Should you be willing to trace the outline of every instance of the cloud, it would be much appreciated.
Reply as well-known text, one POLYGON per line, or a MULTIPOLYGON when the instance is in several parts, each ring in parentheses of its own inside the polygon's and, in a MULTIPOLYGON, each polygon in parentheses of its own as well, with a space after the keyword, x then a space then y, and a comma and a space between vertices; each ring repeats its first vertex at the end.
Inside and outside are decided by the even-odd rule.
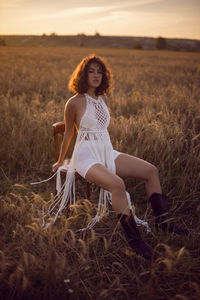
POLYGON ((71 9, 79 8, 92 7, 109 7, 111 6, 116 9, 128 7, 142 6, 146 5, 161 2, 165 0, 127 0, 123 1, 119 0, 109 0, 111 1, 103 0, 75 0, 70 2, 65 0, 56 0, 58 1, 50 0, 0 0, 0 8, 6 9, 13 8, 23 7, 30 8, 34 7, 36 8, 41 7, 45 8, 45 7, 57 9, 62 9, 66 8, 71 9))
POLYGON ((96 22, 99 23, 114 21, 118 21, 119 22, 121 20, 125 20, 126 23, 131 18, 133 17, 133 13, 132 12, 124 11, 110 11, 110 13, 109 14, 105 14, 96 18, 96 22))
MULTIPOLYGON (((39 10, 39 8, 32 12, 32 15, 23 18, 23 21, 51 20, 55 19, 68 18, 82 17, 85 19, 86 16, 90 16, 92 19, 92 14, 97 17, 100 15, 104 14, 104 16, 101 16, 101 20, 117 19, 120 16, 126 12, 130 14, 130 8, 134 7, 164 1, 162 0, 143 0, 137 1, 139 0, 132 1, 128 0, 123 2, 121 0, 117 0, 113 1, 114 0, 106 1, 95 1, 85 0, 84 2, 79 0, 75 1, 72 1, 72 4, 67 4, 68 8, 63 9, 59 8, 59 4, 63 4, 62 0, 58 0, 58 5, 56 10, 51 11, 51 4, 55 5, 55 2, 49 2, 50 6, 48 6, 48 13, 46 9, 44 13, 38 12, 43 10, 39 10), (92 4, 87 6, 86 4, 92 4), (96 5, 102 3, 98 6, 96 5)), ((15 0, 22 3, 27 0, 15 0)), ((41 3, 44 5, 45 0, 41 3)))
POLYGON ((65 18, 72 18, 90 15, 93 14, 100 13, 105 11, 105 8, 103 7, 85 7, 81 8, 75 8, 62 10, 52 13, 46 13, 33 15, 23 19, 26 20, 35 21, 38 20, 45 20, 65 18))

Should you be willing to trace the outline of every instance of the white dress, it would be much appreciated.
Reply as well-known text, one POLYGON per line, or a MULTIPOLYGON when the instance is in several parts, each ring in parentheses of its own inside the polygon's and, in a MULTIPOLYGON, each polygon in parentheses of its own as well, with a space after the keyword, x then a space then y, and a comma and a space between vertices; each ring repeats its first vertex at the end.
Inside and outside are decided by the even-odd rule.
MULTIPOLYGON (((100 95, 97 100, 85 93, 86 100, 86 106, 85 111, 81 120, 77 137, 73 153, 69 163, 65 161, 63 165, 57 170, 57 194, 54 199, 53 203, 49 206, 48 213, 49 216, 53 216, 53 223, 62 212, 66 205, 75 204, 76 199, 75 192, 75 172, 77 172, 84 178, 89 169, 95 164, 101 164, 114 173, 116 173, 115 159, 121 153, 113 149, 107 128, 110 122, 110 115, 107 107, 102 97, 100 95), (67 171, 65 181, 63 185, 61 185, 61 172, 63 169, 67 171)), ((108 207, 108 203, 112 204, 112 197, 111 193, 101 187, 100 189, 98 207, 96 216, 91 221, 86 228, 81 230, 92 228, 98 220, 99 221, 102 216, 109 213, 108 207)), ((150 230, 147 223, 134 216, 137 223, 146 226, 148 232, 150 230)), ((128 202, 131 210, 132 210, 129 192, 126 192, 128 202)))
POLYGON ((107 107, 104 101, 100 95, 97 100, 93 98, 87 94, 85 94, 86 100, 86 107, 85 112, 81 120, 79 128, 79 132, 77 138, 76 143, 71 161, 71 165, 81 176, 85 178, 87 171, 95 164, 99 163, 103 165, 114 173, 115 173, 115 165, 114 161, 120 153, 120 152, 113 150, 113 149, 107 129, 110 122, 110 115, 108 111, 107 107))

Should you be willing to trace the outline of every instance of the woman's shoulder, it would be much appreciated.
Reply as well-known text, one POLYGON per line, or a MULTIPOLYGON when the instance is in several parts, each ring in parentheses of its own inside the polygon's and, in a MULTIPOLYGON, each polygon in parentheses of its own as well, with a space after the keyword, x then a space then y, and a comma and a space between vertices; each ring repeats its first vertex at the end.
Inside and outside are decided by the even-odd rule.
POLYGON ((101 97, 104 101, 107 105, 108 98, 107 97, 107 95, 101 95, 101 97))
POLYGON ((66 105, 67 106, 72 106, 70 107, 74 106, 73 107, 79 104, 80 104, 81 100, 82 102, 84 98, 85 100, 85 96, 82 94, 76 94, 74 95, 70 98, 67 100, 66 105))

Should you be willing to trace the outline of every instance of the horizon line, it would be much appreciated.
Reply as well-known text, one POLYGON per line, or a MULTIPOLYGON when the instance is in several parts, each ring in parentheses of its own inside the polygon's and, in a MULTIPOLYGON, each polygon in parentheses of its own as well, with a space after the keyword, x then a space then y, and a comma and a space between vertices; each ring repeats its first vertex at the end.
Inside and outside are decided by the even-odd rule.
POLYGON ((51 36, 51 35, 58 36, 76 36, 81 35, 85 36, 94 37, 99 35, 99 37, 124 37, 146 38, 150 38, 155 39, 161 37, 166 39, 170 39, 195 40, 200 41, 200 38, 182 37, 167 37, 162 35, 154 36, 147 36, 129 35, 110 35, 102 34, 97 31, 97 35, 95 34, 78 33, 76 34, 59 34, 55 32, 50 33, 48 34, 44 32, 45 33, 39 34, 13 34, 1 34, 0 32, 0 37, 5 36, 44 36, 42 35, 51 36))

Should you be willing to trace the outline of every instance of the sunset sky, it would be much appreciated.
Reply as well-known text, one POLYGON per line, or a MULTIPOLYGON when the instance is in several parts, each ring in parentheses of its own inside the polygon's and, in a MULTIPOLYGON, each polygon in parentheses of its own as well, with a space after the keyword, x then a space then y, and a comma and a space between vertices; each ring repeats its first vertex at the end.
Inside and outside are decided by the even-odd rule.
POLYGON ((102 35, 148 36, 151 37, 163 36, 163 37, 200 39, 200 0, 104 0, 24 0, 0 0, 0 34, 49 34, 53 32, 62 35, 68 35, 80 33, 91 34, 98 32, 102 35))

